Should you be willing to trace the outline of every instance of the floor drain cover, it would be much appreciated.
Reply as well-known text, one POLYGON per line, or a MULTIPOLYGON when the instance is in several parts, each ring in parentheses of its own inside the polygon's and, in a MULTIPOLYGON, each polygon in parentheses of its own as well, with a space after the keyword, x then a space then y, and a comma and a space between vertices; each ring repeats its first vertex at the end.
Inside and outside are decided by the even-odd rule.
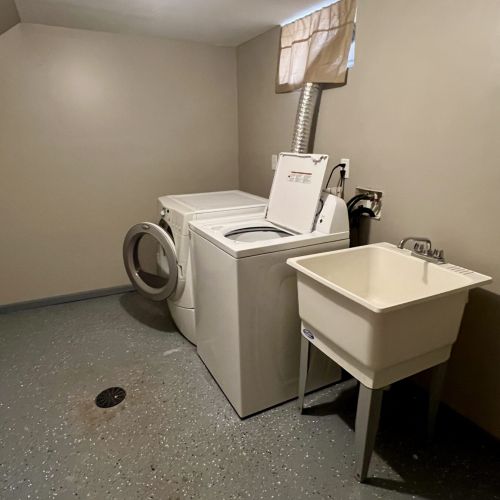
POLYGON ((112 387, 107 389, 106 389, 97 395, 95 402, 96 405, 101 408, 110 408, 117 405, 123 401, 126 396, 126 392, 123 388, 117 387, 112 387))

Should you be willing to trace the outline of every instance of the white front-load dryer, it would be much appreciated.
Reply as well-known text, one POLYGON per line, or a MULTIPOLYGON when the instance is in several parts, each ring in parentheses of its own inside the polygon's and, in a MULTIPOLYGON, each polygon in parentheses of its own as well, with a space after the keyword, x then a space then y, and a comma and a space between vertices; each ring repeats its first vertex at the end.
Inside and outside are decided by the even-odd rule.
POLYGON ((123 256, 126 272, 137 291, 151 300, 160 301, 166 300, 173 319, 178 329, 189 340, 196 345, 195 317, 196 311, 194 293, 195 282, 192 269, 189 235, 189 222, 196 220, 217 219, 231 215, 248 216, 263 214, 268 200, 251 194, 236 190, 164 196, 158 198, 159 223, 142 222, 131 227, 126 235, 123 246, 123 256))

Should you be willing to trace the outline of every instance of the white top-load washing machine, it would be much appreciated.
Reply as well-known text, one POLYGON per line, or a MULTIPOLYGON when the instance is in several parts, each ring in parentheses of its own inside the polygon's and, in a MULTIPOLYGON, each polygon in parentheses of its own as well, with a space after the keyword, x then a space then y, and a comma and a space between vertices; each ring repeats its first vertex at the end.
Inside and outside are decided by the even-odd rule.
POLYGON ((125 268, 134 287, 143 295, 153 300, 160 301, 166 299, 173 318, 180 332, 192 343, 196 343, 194 285, 193 280, 188 227, 189 221, 221 218, 232 214, 242 216, 257 216, 264 213, 267 200, 251 194, 236 190, 164 196, 158 198, 159 223, 144 222, 134 225, 127 233, 123 247, 123 255, 125 268))
MULTIPOLYGON (((347 209, 344 200, 322 191, 328 157, 324 155, 282 153, 279 158, 266 213, 255 216, 235 216, 213 221, 192 221, 190 225, 196 283, 195 298, 197 307, 196 324, 198 353, 238 414, 244 417, 283 402, 297 396, 300 346, 300 321, 298 311, 295 271, 285 263, 288 258, 349 247, 349 229, 347 209)), ((317 350, 311 358, 308 390, 312 390, 340 379, 340 369, 317 350)))

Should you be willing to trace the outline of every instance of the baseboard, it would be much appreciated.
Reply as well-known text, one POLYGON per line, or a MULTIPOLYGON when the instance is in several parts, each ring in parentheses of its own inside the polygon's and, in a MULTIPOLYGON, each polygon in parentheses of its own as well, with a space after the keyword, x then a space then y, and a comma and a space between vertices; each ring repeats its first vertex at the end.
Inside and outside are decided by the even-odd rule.
POLYGON ((36 308, 83 300, 130 292, 134 290, 133 285, 122 285, 120 286, 112 287, 93 290, 62 295, 38 299, 27 301, 8 304, 0 306, 0 314, 2 314, 36 308))

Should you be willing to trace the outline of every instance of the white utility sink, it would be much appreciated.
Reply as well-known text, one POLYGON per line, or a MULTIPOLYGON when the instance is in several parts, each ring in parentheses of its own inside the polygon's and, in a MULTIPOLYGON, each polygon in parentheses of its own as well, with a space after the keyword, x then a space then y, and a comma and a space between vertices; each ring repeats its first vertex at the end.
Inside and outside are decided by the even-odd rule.
POLYGON ((469 289, 491 282, 490 277, 450 264, 434 264, 412 256, 410 252, 386 242, 354 248, 288 259, 287 263, 298 271, 299 312, 302 320, 302 333, 317 347, 369 388, 378 389, 403 378, 446 361, 450 357, 451 348, 457 337, 469 289))

